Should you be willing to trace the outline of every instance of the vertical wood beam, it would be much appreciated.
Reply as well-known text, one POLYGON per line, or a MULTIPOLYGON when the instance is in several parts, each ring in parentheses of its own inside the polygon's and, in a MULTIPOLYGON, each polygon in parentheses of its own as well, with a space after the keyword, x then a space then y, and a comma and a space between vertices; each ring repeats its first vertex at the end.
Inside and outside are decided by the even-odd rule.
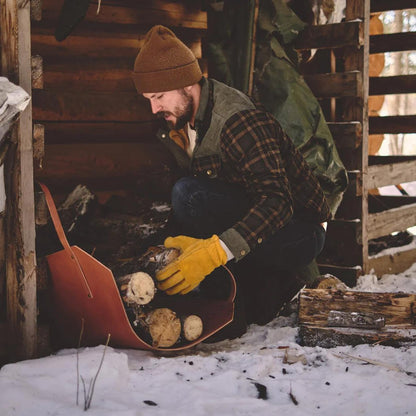
MULTIPOLYGON (((32 134, 32 107, 30 102, 13 127, 11 133, 11 146, 5 161, 6 215, 6 282, 7 316, 9 331, 9 351, 11 360, 18 360, 36 357, 37 332, 36 283, 35 229, 34 214, 33 161, 32 134)), ((15 84, 19 85, 31 95, 31 45, 30 0, 0 0, 1 56, 2 74, 15 84)))
POLYGON ((362 257, 361 261, 364 273, 368 273, 369 264, 368 260, 368 188, 367 184, 368 170, 368 102, 369 80, 369 70, 368 66, 369 58, 369 30, 370 8, 370 0, 347 0, 346 5, 346 21, 359 19, 362 23, 362 28, 363 44, 347 48, 345 58, 345 71, 359 70, 362 74, 362 88, 358 90, 359 95, 347 103, 344 115, 344 121, 357 121, 362 123, 362 138, 360 168, 362 172, 362 192, 361 227, 362 257))

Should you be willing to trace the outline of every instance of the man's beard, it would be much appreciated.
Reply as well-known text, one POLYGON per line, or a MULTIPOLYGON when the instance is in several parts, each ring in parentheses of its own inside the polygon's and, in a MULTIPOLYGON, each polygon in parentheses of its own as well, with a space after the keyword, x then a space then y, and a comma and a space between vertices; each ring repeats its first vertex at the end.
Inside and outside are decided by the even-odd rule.
POLYGON ((189 94, 187 94, 184 90, 180 92, 184 98, 184 104, 181 108, 179 106, 175 108, 173 113, 171 112, 164 112, 164 111, 157 113, 157 117, 163 119, 167 116, 171 115, 176 117, 176 123, 166 119, 169 129, 179 130, 185 127, 186 124, 191 120, 193 112, 193 108, 194 104, 193 97, 189 94))

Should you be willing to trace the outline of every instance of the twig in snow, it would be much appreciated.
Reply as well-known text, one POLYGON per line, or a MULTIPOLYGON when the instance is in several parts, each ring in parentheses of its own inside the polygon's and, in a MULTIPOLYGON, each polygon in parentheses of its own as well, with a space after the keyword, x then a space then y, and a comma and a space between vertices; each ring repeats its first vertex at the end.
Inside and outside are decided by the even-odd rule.
POLYGON ((397 372, 402 372, 403 370, 396 366, 373 360, 365 358, 354 356, 346 353, 338 354, 333 353, 334 356, 338 358, 343 358, 347 357, 349 358, 358 360, 363 361, 367 363, 384 367, 390 370, 399 371, 397 372))
POLYGON ((295 396, 293 395, 292 391, 292 387, 290 384, 290 389, 289 396, 294 404, 297 405, 299 404, 295 396))
POLYGON ((77 383, 76 402, 77 407, 79 403, 79 377, 80 379, 79 372, 79 349, 81 345, 81 342, 84 330, 84 318, 82 318, 81 321, 81 328, 80 333, 77 350, 76 357, 76 363, 77 379, 77 383))
POLYGON ((102 366, 104 359, 106 350, 110 340, 111 334, 108 334, 107 340, 104 348, 100 363, 96 373, 93 380, 90 383, 87 396, 85 393, 85 384, 83 378, 82 380, 84 384, 84 411, 88 410, 90 407, 92 399, 94 392, 95 384, 102 366))

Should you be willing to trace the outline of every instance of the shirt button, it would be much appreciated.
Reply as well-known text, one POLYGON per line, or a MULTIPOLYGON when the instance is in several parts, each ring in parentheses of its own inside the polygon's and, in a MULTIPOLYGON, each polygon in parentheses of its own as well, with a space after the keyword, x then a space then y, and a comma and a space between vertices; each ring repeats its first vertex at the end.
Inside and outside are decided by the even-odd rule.
POLYGON ((257 244, 261 244, 263 240, 261 239, 263 238, 258 238, 257 242, 259 243, 257 244))
POLYGON ((213 175, 212 174, 212 169, 211 171, 210 169, 206 171, 206 174, 209 176, 213 175))
POLYGON ((243 256, 247 253, 246 252, 245 250, 241 250, 240 254, 243 256))

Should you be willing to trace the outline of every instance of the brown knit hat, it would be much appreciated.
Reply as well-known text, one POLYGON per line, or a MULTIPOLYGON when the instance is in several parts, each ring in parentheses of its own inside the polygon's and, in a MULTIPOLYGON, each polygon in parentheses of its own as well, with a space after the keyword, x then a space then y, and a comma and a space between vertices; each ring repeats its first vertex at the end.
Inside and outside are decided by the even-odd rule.
POLYGON ((150 29, 145 38, 144 43, 135 61, 132 77, 139 94, 144 93, 152 93, 169 91, 185 87, 198 82, 202 78, 202 74, 196 58, 191 50, 175 36, 173 32, 164 26, 158 25, 150 29))

